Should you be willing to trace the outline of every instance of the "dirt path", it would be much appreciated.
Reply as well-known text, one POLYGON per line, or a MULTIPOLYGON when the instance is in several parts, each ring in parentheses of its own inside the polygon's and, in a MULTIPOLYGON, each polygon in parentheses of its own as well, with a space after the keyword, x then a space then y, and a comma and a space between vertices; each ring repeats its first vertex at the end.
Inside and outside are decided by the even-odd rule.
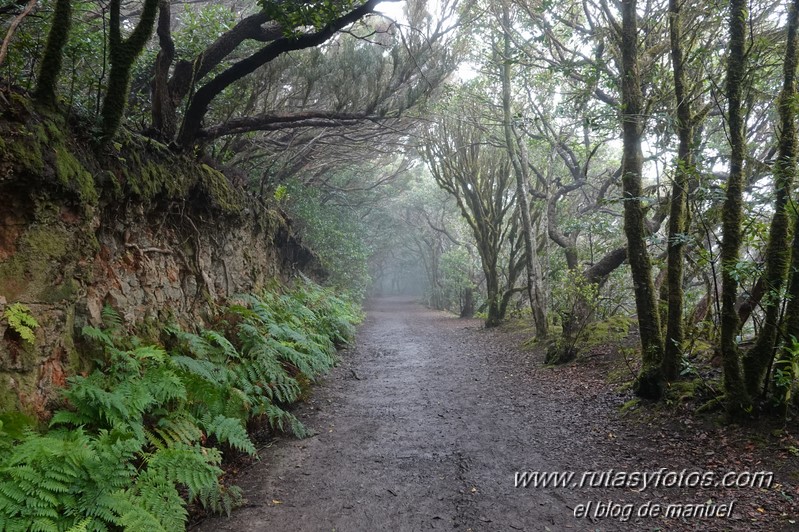
POLYGON ((480 330, 480 322, 454 319, 451 315, 424 309, 408 300, 392 298, 373 302, 354 348, 342 353, 342 364, 317 387, 311 400, 299 408, 297 414, 316 435, 304 440, 282 439, 261 454, 263 459, 238 480, 249 502, 229 519, 205 520, 196 531, 363 531, 472 530, 476 531, 649 530, 667 530, 653 520, 577 519, 572 514, 576 504, 590 500, 642 501, 665 496, 657 491, 633 494, 620 490, 527 489, 514 487, 514 472, 522 470, 656 469, 664 465, 655 458, 647 460, 630 451, 630 445, 657 448, 658 443, 633 436, 624 444, 624 428, 614 427, 595 405, 603 392, 581 383, 578 390, 535 377, 532 363, 495 333, 480 330))

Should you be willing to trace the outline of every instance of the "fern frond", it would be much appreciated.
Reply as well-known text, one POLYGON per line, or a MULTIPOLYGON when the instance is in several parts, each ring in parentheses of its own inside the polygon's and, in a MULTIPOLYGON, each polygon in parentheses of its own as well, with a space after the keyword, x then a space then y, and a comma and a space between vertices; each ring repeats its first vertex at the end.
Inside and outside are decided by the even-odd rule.
POLYGON ((152 517, 157 519, 158 525, 169 531, 183 529, 188 515, 185 507, 185 503, 173 483, 165 479, 152 470, 148 470, 141 474, 131 489, 127 491, 125 495, 133 508, 128 508, 124 519, 137 520, 152 517))
POLYGON ((81 334, 86 338, 94 341, 102 346, 111 347, 113 346, 113 341, 111 337, 104 331, 95 327, 91 326, 84 326, 81 331, 81 334))
POLYGON ((113 331, 117 331, 122 328, 122 318, 114 308, 109 305, 104 305, 101 314, 102 321, 105 328, 109 329, 113 331))
POLYGON ((217 465, 221 462, 221 456, 218 450, 213 449, 182 446, 159 450, 147 458, 148 470, 166 480, 187 486, 190 499, 194 499, 197 493, 202 489, 215 484, 222 471, 217 465))
POLYGON ((3 314, 7 321, 10 329, 14 330, 23 340, 31 344, 35 343, 35 334, 34 329, 38 328, 39 324, 35 318, 30 314, 30 309, 26 306, 20 303, 15 303, 8 306, 5 310, 3 314))
POLYGON ((209 343, 205 338, 196 334, 175 329, 173 333, 179 341, 183 342, 187 348, 188 352, 198 359, 207 360, 213 358, 217 350, 217 348, 209 343))
POLYGON ((170 416, 159 419, 152 431, 148 431, 148 440, 155 446, 160 449, 165 447, 174 446, 178 444, 191 445, 201 440, 203 436, 202 429, 198 426, 197 421, 192 415, 187 412, 173 412, 168 415, 170 416))
POLYGON ((217 514, 225 514, 229 517, 233 509, 243 504, 244 500, 240 487, 234 486, 226 486, 219 484, 216 486, 201 490, 198 494, 198 499, 205 508, 217 514))
POLYGON ((274 429, 289 432, 299 438, 305 438, 308 434, 307 430, 303 425, 296 417, 275 405, 271 404, 266 406, 263 413, 265 414, 270 425, 274 429))
POLYGON ((161 347, 150 345, 138 347, 129 352, 131 356, 140 361, 149 360, 153 361, 159 364, 164 362, 167 356, 165 351, 161 347))
POLYGON ((218 441, 227 443, 232 447, 253 456, 257 453, 255 446, 249 436, 246 429, 241 420, 220 415, 212 418, 210 415, 202 418, 202 425, 207 434, 215 436, 218 441))
POLYGON ((88 532, 88 525, 92 522, 91 518, 85 518, 75 524, 69 528, 66 532, 88 532))
POLYGON ((144 387, 152 398, 153 404, 158 405, 163 405, 170 401, 179 400, 185 400, 187 396, 187 392, 184 381, 170 368, 161 366, 147 371, 139 382, 140 386, 144 387))
POLYGON ((190 374, 197 376, 212 384, 219 386, 227 385, 230 381, 231 376, 229 370, 225 367, 210 361, 197 359, 182 355, 172 355, 171 362, 190 374))

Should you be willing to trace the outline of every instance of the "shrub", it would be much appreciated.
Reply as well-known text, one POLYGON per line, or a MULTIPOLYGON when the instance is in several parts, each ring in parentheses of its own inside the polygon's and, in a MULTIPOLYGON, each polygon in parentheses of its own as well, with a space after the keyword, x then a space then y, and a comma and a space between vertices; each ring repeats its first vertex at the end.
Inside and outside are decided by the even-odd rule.
POLYGON ((71 377, 63 394, 67 406, 54 414, 48 431, 35 431, 32 425, 13 427, 14 414, 0 417, 0 530, 104 531, 117 529, 158 531, 183 529, 187 519, 186 502, 196 501, 211 512, 228 512, 243 500, 239 489, 221 483, 223 448, 255 455, 257 450, 245 427, 252 418, 265 418, 273 428, 302 436, 307 433, 301 423, 284 408, 301 397, 301 382, 310 382, 336 362, 335 345, 348 342, 359 314, 355 307, 306 279, 290 292, 242 296, 224 311, 216 327, 192 333, 172 325, 165 330, 172 348, 143 344, 137 337, 124 334, 118 315, 106 308, 103 328, 85 327, 84 336, 96 347, 98 368, 89 375, 71 377))

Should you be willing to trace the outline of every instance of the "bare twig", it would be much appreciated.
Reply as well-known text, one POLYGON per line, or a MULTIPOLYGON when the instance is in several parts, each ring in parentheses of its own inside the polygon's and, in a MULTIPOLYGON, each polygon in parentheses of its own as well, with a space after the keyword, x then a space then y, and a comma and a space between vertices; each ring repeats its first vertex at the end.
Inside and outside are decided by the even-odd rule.
POLYGON ((0 48, 0 64, 1 66, 6 59, 10 42, 18 27, 20 25, 24 18, 28 16, 34 8, 38 0, 29 0, 29 1, 23 10, 10 24, 5 37, 0 48))

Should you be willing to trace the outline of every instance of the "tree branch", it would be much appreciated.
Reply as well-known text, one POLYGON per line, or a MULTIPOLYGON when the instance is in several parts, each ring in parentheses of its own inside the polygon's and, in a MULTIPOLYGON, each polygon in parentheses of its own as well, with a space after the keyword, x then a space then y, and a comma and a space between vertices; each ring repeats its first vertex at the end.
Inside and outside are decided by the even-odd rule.
POLYGON ((9 26, 5 37, 0 46, 0 66, 4 62, 7 55, 9 44, 18 27, 25 17, 29 15, 37 3, 37 0, 29 0, 23 11, 16 17, 14 19, 9 26))
POLYGON ((362 113, 340 113, 324 112, 306 112, 291 114, 268 114, 255 117, 244 117, 232 119, 223 124, 200 130, 196 138, 211 139, 230 134, 236 134, 257 131, 273 131, 285 129, 315 127, 325 128, 350 126, 365 121, 378 122, 386 118, 362 113))
POLYGON ((319 31, 294 37, 283 37, 274 41, 248 57, 236 63, 215 77, 198 90, 187 110, 185 120, 179 138, 179 144, 185 147, 192 143, 196 140, 211 101, 227 87, 283 54, 288 52, 317 46, 328 40, 338 31, 350 24, 373 12, 380 0, 370 0, 342 16, 332 21, 319 31))

